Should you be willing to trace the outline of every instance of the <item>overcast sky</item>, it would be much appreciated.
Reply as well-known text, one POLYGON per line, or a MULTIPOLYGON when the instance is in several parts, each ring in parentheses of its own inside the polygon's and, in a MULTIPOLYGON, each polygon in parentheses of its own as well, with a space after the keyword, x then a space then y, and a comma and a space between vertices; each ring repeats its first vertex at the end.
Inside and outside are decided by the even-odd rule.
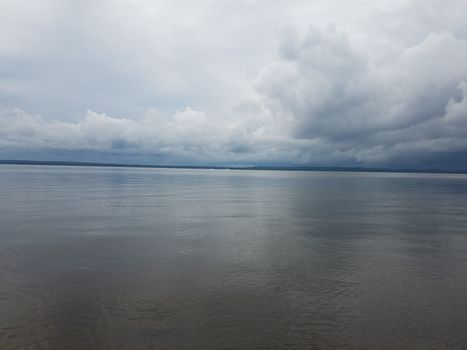
POLYGON ((107 1, 85 0, 0 0, 0 159, 104 161, 161 164, 248 165, 308 165, 383 166, 424 168, 467 169, 467 0, 196 0, 111 0, 107 1))

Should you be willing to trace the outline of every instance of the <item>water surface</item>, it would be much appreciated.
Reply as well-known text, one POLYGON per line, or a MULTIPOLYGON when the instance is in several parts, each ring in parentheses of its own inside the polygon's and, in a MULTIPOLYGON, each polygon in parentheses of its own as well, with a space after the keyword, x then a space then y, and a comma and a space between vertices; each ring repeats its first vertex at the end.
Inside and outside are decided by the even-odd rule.
POLYGON ((467 175, 420 174, 197 170, 0 165, 0 349, 364 349, 467 349, 467 175))

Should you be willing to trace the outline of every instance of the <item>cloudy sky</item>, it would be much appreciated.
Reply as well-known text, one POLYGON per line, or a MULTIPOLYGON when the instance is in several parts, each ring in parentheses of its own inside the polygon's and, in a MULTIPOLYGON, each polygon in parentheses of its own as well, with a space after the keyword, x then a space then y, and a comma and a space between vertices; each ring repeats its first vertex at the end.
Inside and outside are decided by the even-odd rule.
POLYGON ((0 0, 0 159, 103 161, 163 164, 381 166, 424 168, 467 169, 467 1, 463 0, 153 0, 0 0))

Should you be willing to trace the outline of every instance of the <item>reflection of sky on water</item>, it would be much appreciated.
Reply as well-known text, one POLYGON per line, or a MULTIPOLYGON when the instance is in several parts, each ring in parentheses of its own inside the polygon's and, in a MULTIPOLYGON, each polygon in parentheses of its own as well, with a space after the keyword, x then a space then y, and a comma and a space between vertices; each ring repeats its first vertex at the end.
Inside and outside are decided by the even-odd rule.
POLYGON ((464 328, 466 313, 467 219, 467 177, 452 175, 380 174, 134 169, 8 166, 0 172, 1 207, 0 251, 2 347, 39 344, 48 349, 72 349, 112 347, 116 349, 161 347, 180 348, 264 347, 301 348, 397 348, 418 349, 453 348, 466 344, 464 328))

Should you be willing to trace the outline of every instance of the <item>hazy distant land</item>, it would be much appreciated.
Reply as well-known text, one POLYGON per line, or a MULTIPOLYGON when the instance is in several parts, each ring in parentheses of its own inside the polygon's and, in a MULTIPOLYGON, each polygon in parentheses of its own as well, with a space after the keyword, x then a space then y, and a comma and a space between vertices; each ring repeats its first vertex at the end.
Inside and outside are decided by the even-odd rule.
POLYGON ((180 169, 208 169, 231 170, 271 170, 294 171, 321 171, 344 172, 388 172, 411 173, 433 173, 456 174, 466 174, 467 170, 453 170, 453 171, 438 169, 423 169, 389 168, 351 167, 306 166, 229 166, 207 165, 163 165, 141 164, 117 163, 95 162, 63 161, 46 161, 24 160, 0 160, 0 164, 17 165, 39 165, 62 166, 83 166, 106 167, 121 167, 144 168, 157 168, 180 169))

